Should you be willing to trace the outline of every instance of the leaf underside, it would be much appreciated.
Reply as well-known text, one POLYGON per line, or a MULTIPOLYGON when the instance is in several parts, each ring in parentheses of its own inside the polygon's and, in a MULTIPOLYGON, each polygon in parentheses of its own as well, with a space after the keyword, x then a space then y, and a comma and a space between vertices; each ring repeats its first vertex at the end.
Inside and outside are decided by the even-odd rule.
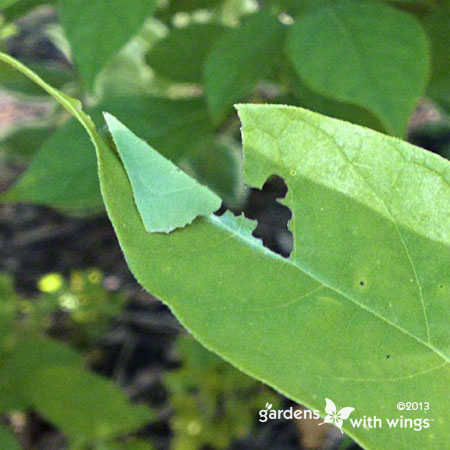
POLYGON ((105 114, 105 118, 131 183, 137 207, 143 221, 145 228, 148 232, 168 232, 191 223, 197 216, 208 215, 219 209, 221 204, 221 199, 210 190, 182 171, 174 164, 132 133, 112 115, 105 114))

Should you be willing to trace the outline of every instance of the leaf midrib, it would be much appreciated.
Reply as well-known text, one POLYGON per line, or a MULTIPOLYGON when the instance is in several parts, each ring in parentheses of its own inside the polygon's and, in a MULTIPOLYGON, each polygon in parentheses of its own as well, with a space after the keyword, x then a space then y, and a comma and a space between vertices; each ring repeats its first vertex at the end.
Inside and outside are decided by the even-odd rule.
POLYGON ((327 288, 352 302, 357 306, 373 315, 404 334, 433 351, 445 361, 450 363, 450 358, 437 348, 418 337, 412 334, 407 330, 391 321, 365 305, 359 302, 348 294, 342 291, 338 288, 327 283, 320 276, 301 264, 300 261, 296 261, 290 258, 285 258, 263 246, 260 240, 251 236, 247 236, 234 230, 222 221, 221 218, 212 214, 205 218, 214 226, 224 229, 231 234, 237 239, 253 248, 257 251, 262 252, 262 256, 269 256, 283 263, 291 266, 305 274, 323 286, 327 288))

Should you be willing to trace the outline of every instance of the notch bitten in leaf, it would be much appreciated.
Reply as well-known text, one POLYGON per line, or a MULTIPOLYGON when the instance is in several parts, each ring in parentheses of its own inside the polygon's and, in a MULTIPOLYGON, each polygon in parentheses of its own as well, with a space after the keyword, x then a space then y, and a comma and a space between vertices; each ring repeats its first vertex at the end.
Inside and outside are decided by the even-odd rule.
POLYGON ((136 205, 147 232, 170 232, 177 228, 183 227, 190 223, 198 216, 208 215, 220 208, 221 199, 210 190, 185 173, 169 160, 164 157, 145 142, 137 137, 112 115, 105 113, 104 116, 131 184, 136 205))

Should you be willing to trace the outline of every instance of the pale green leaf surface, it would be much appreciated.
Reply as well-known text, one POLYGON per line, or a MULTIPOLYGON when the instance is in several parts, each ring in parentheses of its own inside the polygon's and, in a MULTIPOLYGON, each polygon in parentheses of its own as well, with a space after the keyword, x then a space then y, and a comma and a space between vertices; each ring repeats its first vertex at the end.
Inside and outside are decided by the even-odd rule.
POLYGON ((427 82, 429 61, 427 39, 421 26, 414 18, 402 12, 382 4, 338 2, 313 11, 297 20, 290 30, 288 42, 288 53, 299 75, 308 85, 319 93, 341 101, 351 102, 366 108, 378 116, 390 133, 402 137, 405 133, 407 121, 414 109, 419 98, 423 93, 427 82))
MULTIPOLYGON (((206 346, 251 375, 262 380, 299 402, 324 412, 326 396, 337 404, 356 408, 352 416, 399 417, 395 404, 405 398, 421 398, 431 403, 432 428, 421 430, 355 429, 344 421, 344 430, 369 449, 435 448, 446 439, 449 410, 443 396, 448 390, 450 337, 448 331, 450 282, 449 163, 439 157, 405 143, 368 130, 293 107, 241 105, 239 111, 243 126, 246 183, 260 187, 272 173, 284 177, 289 189, 285 202, 294 214, 290 226, 294 236, 295 248, 288 260, 276 255, 251 236, 252 225, 247 219, 230 216, 200 218, 191 225, 168 235, 147 233, 136 209, 132 190, 123 167, 111 150, 100 154, 101 183, 107 208, 129 265, 141 284, 168 304, 186 327, 206 346)), ((411 413, 404 412, 404 417, 417 417, 411 413)))
POLYGON ((131 132, 113 116, 105 113, 105 120, 108 126, 131 183, 133 189, 135 201, 147 232, 163 232, 168 233, 176 228, 183 227, 192 222, 197 216, 208 215, 220 208, 221 200, 217 195, 181 170, 173 163, 167 159, 131 132))
POLYGON ((282 50, 282 45, 285 34, 283 26, 276 17, 271 16, 265 12, 260 12, 248 17, 244 24, 226 33, 214 46, 205 62, 204 74, 206 98, 212 115, 215 119, 221 118, 234 103, 249 94, 259 80, 263 79, 270 71, 276 58, 282 50))
POLYGON ((13 434, 2 425, 0 425, 0 448, 3 450, 21 450, 22 447, 20 445, 13 434))
POLYGON ((180 28, 173 28, 167 36, 156 43, 152 48, 146 59, 149 64, 159 75, 175 81, 181 82, 202 83, 203 63, 211 48, 218 39, 227 31, 227 27, 218 24, 210 23, 195 23, 186 27, 180 28))
POLYGON ((71 46, 74 59, 86 84, 88 90, 92 90, 95 78, 106 62, 122 48, 133 35, 137 33, 144 23, 145 19, 151 16, 156 6, 156 0, 136 0, 125 3, 121 0, 60 0, 58 6, 64 31, 71 46))

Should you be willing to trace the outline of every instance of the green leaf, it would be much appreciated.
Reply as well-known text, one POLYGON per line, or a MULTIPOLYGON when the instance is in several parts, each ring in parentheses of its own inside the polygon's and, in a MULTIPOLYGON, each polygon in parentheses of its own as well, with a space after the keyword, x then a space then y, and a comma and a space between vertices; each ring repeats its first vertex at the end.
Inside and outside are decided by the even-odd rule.
POLYGON ((203 64, 205 59, 215 42, 227 31, 227 27, 217 24, 210 23, 198 24, 195 23, 183 28, 173 28, 167 36, 156 43, 152 48, 146 59, 148 63, 158 74, 171 80, 180 82, 201 83, 203 71, 203 64))
POLYGON ((340 101, 353 103, 366 108, 378 116, 389 133, 399 136, 404 136, 408 119, 425 88, 428 74, 429 59, 427 41, 424 31, 413 17, 385 5, 368 3, 353 3, 346 2, 332 4, 313 11, 301 18, 291 27, 288 42, 288 53, 299 76, 314 90, 321 94, 340 101))
POLYGON ((281 51, 284 37, 284 27, 276 17, 271 16, 265 12, 260 12, 248 17, 244 24, 226 33, 214 46, 205 63, 205 70, 204 74, 206 95, 209 108, 214 119, 220 121, 236 101, 244 99, 252 90, 258 81, 268 75, 281 51))
POLYGON ((92 90, 96 76, 108 60, 120 50, 132 36, 138 32, 145 19, 151 16, 156 6, 156 0, 135 0, 126 4, 121 0, 91 0, 87 2, 83 0, 60 0, 58 5, 64 30, 72 49, 74 59, 86 84, 88 91, 92 90))
POLYGON ((355 407, 352 417, 374 416, 385 418, 400 417, 395 404, 403 398, 424 398, 433 406, 426 417, 434 419, 430 430, 394 432, 386 427, 375 430, 353 428, 345 421, 344 430, 367 448, 434 448, 447 438, 448 406, 442 395, 448 387, 450 336, 448 332, 450 288, 449 182, 450 166, 446 160, 405 143, 369 130, 293 107, 242 105, 238 108, 243 125, 246 182, 259 188, 272 173, 283 176, 289 189, 285 202, 294 215, 289 225, 294 235, 294 251, 287 260, 266 249, 250 234, 254 225, 249 221, 229 214, 198 219, 190 226, 168 235, 147 234, 135 205, 132 190, 123 167, 111 149, 101 154, 100 175, 104 199, 130 268, 143 286, 168 304, 180 320, 200 342, 249 374, 267 383, 296 401, 323 412, 326 396, 338 404, 355 407))
POLYGON ((148 440, 140 439, 133 437, 126 439, 126 442, 109 442, 103 446, 99 446, 93 450, 154 450, 154 448, 148 440))
POLYGON ((49 126, 29 126, 17 129, 12 132, 3 138, 0 139, 0 146, 5 149, 9 159, 18 160, 21 162, 26 161, 28 162, 34 152, 45 140, 49 138, 54 130, 54 126, 47 125, 49 126))
POLYGON ((213 127, 208 117, 208 112, 203 99, 188 99, 174 100, 149 96, 131 96, 105 100, 95 111, 95 117, 101 120, 101 111, 107 111, 123 122, 128 124, 131 130, 136 134, 147 141, 166 157, 177 163, 184 157, 196 148, 202 142, 212 137, 213 127))
POLYGON ((145 227, 148 232, 168 232, 191 223, 198 215, 207 215, 219 209, 221 204, 220 198, 207 188, 196 181, 131 132, 113 116, 105 114, 106 121, 133 188, 134 198, 145 227))
POLYGON ((3 450, 21 450, 22 447, 20 445, 13 434, 2 425, 0 425, 0 448, 3 450))
POLYGON ((75 367, 77 366, 81 367, 83 362, 82 357, 69 347, 46 337, 35 334, 27 334, 19 337, 12 341, 9 346, 8 351, 3 354, 0 361, 0 369, 2 376, 0 379, 0 411, 5 412, 19 409, 23 410, 31 406, 30 398, 24 393, 23 386, 28 376, 32 376, 35 372, 45 367, 58 365, 75 367))
POLYGON ((428 90, 428 94, 434 99, 450 106, 450 56, 449 52, 450 40, 450 10, 447 8, 442 8, 434 11, 425 19, 425 26, 431 42, 432 66, 432 70, 428 90))
POLYGON ((13 1, 6 0, 9 5, 2 11, 2 15, 4 15, 8 21, 12 21, 26 14, 31 11, 35 8, 44 4, 54 4, 57 0, 19 0, 13 1))
POLYGON ((16 307, 14 291, 11 278, 7 274, 0 273, 0 361, 3 355, 2 353, 7 345, 7 339, 10 332, 11 332, 15 314, 16 314, 16 307))
POLYGON ((0 0, 0 9, 6 8, 7 7, 17 2, 17 0, 0 0))
POLYGON ((301 106, 316 112, 351 122, 360 125, 368 127, 378 131, 383 131, 384 127, 376 117, 369 111, 357 105, 348 103, 340 102, 331 98, 321 95, 313 91, 304 84, 290 67, 284 70, 283 75, 289 82, 291 91, 299 100, 299 104, 295 106, 301 106))
POLYGON ((169 8, 172 13, 179 12, 190 12, 201 9, 209 9, 215 7, 224 1, 222 0, 169 0, 169 8))
POLYGON ((231 216, 199 218, 190 226, 167 235, 147 233, 140 218, 126 173, 117 155, 98 135, 90 118, 83 113, 75 100, 52 88, 14 59, 0 53, 0 58, 25 73, 54 97, 84 125, 97 149, 101 187, 108 211, 130 267, 142 285, 168 303, 183 323, 206 346, 251 375, 264 381, 299 402, 323 412, 325 396, 339 405, 350 405, 356 409, 352 416, 400 417, 395 407, 399 398, 426 398, 432 408, 426 417, 434 419, 431 426, 418 432, 403 429, 396 433, 386 427, 378 430, 352 428, 348 422, 344 422, 344 430, 368 448, 434 448, 446 440, 449 411, 443 393, 448 389, 450 336, 448 332, 450 288, 449 163, 438 156, 375 132, 293 107, 253 105, 239 106, 243 126, 246 182, 261 187, 267 177, 275 173, 285 178, 289 191, 285 202, 294 214, 290 224, 295 239, 293 252, 287 260, 264 248, 251 234, 253 225, 246 219, 231 216))
POLYGON ((98 107, 93 114, 94 119, 100 121, 100 111, 107 111, 129 126, 134 133, 145 140, 155 149, 194 177, 201 183, 208 186, 223 199, 230 203, 239 203, 243 194, 243 187, 240 150, 235 149, 216 141, 206 106, 203 100, 196 98, 175 100, 146 96, 138 97, 124 97, 107 100, 98 107))
POLYGON ((304 0, 300 1, 296 0, 266 0, 264 3, 270 7, 278 13, 283 12, 293 16, 298 16, 308 11, 308 10, 315 9, 331 1, 332 0, 304 0))
POLYGON ((4 202, 29 202, 73 210, 95 209, 102 205, 102 200, 98 182, 96 156, 93 150, 88 136, 78 122, 74 120, 70 120, 57 130, 38 150, 27 170, 10 189, 0 197, 4 202))
POLYGON ((152 418, 151 412, 147 407, 130 404, 126 396, 112 381, 90 372, 80 367, 65 367, 60 365, 54 367, 48 366, 30 374, 24 386, 24 391, 35 408, 52 423, 71 437, 72 441, 79 443, 93 442, 110 438, 133 431, 149 422, 152 418))

